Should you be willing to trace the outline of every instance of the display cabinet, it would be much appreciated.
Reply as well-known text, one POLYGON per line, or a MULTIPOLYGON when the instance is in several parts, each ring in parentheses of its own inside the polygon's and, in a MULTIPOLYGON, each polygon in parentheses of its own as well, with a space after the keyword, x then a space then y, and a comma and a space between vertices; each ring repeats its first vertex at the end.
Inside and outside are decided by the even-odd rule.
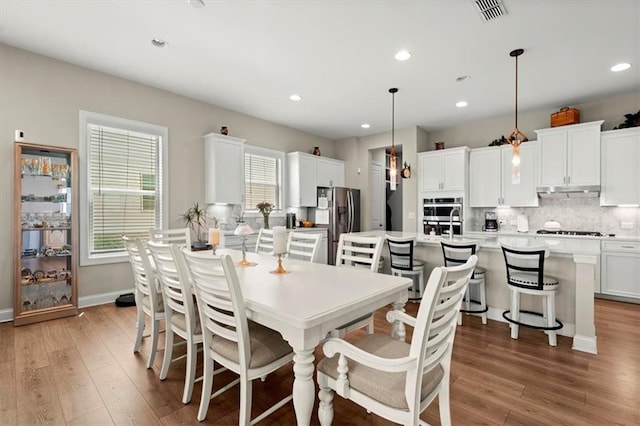
POLYGON ((16 142, 14 165, 14 213, 13 217, 14 237, 14 325, 18 326, 77 314, 77 261, 78 257, 77 194, 77 152, 73 149, 16 142))

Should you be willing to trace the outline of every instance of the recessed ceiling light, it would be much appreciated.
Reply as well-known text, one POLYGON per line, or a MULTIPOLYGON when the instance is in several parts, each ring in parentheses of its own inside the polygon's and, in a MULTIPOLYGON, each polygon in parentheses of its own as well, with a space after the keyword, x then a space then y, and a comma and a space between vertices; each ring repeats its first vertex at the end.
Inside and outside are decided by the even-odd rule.
POLYGON ((399 61, 404 61, 408 60, 412 56, 410 52, 405 50, 401 50, 395 54, 395 59, 399 61))
POLYGON ((299 95, 297 94, 294 94, 290 95, 289 99, 293 101, 299 101, 303 98, 299 95))
POLYGON ((151 44, 156 47, 162 48, 163 47, 167 47, 169 43, 164 40, 157 38, 155 38, 151 40, 151 44))
POLYGON ((189 5, 195 8, 201 8, 205 6, 205 4, 204 0, 189 0, 187 1, 189 5))
POLYGON ((630 68, 632 66, 628 63, 620 63, 611 67, 610 70, 613 72, 618 72, 626 70, 630 68))
POLYGON ((462 82, 467 80, 471 78, 471 76, 469 75, 464 75, 456 78, 457 83, 458 82, 462 82))
POLYGON ((468 103, 465 101, 460 101, 456 103, 456 107, 460 108, 464 108, 464 107, 468 106, 468 103))
POLYGON ((362 123, 364 124, 361 124, 361 128, 367 129, 370 128, 370 124, 366 123, 362 123))

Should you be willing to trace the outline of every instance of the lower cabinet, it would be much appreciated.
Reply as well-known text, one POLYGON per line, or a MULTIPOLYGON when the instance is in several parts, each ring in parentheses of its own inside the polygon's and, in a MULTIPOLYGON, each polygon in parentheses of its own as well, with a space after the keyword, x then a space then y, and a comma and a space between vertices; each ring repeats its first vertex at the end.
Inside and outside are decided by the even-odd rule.
POLYGON ((601 292, 602 294, 634 299, 640 304, 640 242, 604 241, 602 243, 601 261, 602 265, 601 272, 601 292))

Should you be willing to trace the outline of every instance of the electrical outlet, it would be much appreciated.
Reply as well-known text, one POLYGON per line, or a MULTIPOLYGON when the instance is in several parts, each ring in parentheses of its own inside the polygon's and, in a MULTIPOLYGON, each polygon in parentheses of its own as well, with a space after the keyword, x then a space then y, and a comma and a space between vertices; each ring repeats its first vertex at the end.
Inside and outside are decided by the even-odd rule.
POLYGON ((634 229, 634 223, 630 221, 622 221, 620 225, 621 229, 628 229, 626 230, 634 229))

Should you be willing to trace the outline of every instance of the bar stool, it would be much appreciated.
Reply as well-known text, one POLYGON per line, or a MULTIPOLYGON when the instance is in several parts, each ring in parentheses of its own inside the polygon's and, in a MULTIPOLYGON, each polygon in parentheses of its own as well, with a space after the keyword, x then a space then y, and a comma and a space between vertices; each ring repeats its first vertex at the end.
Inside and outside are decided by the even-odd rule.
POLYGON ((519 326, 523 326, 543 330, 548 334, 549 346, 557 346, 557 331, 564 326, 555 316, 555 296, 559 284, 556 278, 544 275, 544 262, 550 251, 547 247, 512 247, 501 244, 506 266, 507 278, 507 284, 512 293, 511 308, 503 313, 503 317, 510 323, 512 339, 518 339, 519 326), (547 298, 543 303, 543 313, 521 310, 520 305, 520 294, 528 294, 547 298))
MULTIPOLYGON (((488 309, 486 301, 485 276, 486 270, 480 266, 476 266, 472 275, 463 300, 458 321, 458 325, 462 325, 462 313, 471 314, 479 314, 482 319, 482 324, 487 325, 487 313, 488 309), (480 301, 471 299, 471 288, 477 288, 480 296, 480 301)), ((445 267, 457 266, 465 263, 469 257, 476 254, 479 250, 478 242, 469 242, 451 241, 441 241, 442 248, 445 267)))
POLYGON ((420 300, 424 294, 425 286, 424 278, 425 262, 422 260, 414 258, 414 253, 415 237, 402 238, 386 235, 386 240, 388 245, 390 256, 390 266, 392 275, 396 276, 411 277, 414 282, 409 293, 409 300, 420 300), (414 277, 418 277, 418 288, 416 288, 414 277))

